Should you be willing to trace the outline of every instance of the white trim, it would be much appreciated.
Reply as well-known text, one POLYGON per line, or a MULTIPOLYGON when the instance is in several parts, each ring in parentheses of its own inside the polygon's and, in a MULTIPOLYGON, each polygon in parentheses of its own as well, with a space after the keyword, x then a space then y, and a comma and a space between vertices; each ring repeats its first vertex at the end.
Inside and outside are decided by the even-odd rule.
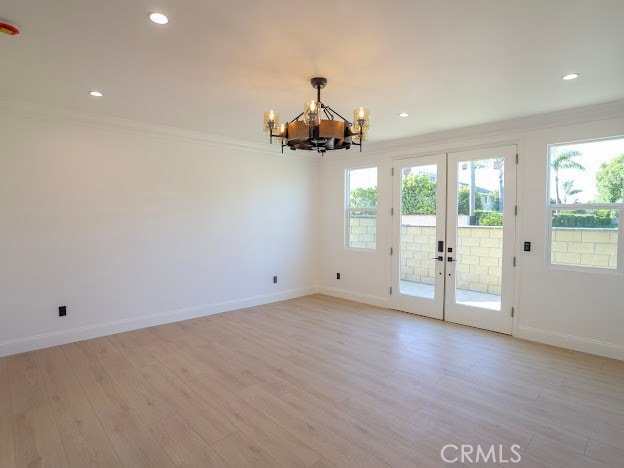
MULTIPOLYGON (((56 123, 75 125, 121 133, 131 134, 204 145, 221 147, 284 157, 278 145, 271 145, 267 142, 265 143, 211 134, 204 132, 160 125, 97 114, 82 112, 47 106, 12 99, 0 98, 0 109, 9 114, 56 123)), ((320 159, 316 153, 306 152, 299 152, 303 154, 301 159, 318 163, 320 159)))
MULTIPOLYGON (((522 246, 523 240, 521 235, 524 231, 524 216, 516 216, 514 254, 518 261, 517 270, 514 274, 514 286, 513 301, 514 315, 512 318, 512 336, 516 336, 519 323, 520 309, 519 305, 520 299, 520 294, 522 282, 522 258, 521 254, 523 250, 522 246)), ((525 180, 523 163, 524 161, 524 136, 517 141, 517 155, 518 157, 516 165, 516 192, 515 197, 517 206, 522 207, 524 203, 524 199, 519 197, 524 193, 518 189, 523 186, 525 180)))
POLYGON ((580 144, 585 144, 589 143, 606 141, 622 139, 624 138, 624 134, 619 134, 621 135, 617 135, 606 137, 599 137, 591 138, 580 140, 575 140, 563 141, 556 143, 548 143, 548 154, 550 154, 550 148, 556 146, 568 146, 580 144))
MULTIPOLYGON (((616 118, 624 116, 624 99, 590 106, 540 114, 466 127, 451 129, 388 141, 371 142, 364 147, 365 151, 354 158, 353 153, 342 151, 333 153, 332 161, 347 159, 367 158, 381 154, 396 157, 414 157, 412 148, 444 144, 457 151, 453 144, 473 139, 498 138, 507 135, 535 130, 560 127, 575 124, 616 118)), ((0 108, 11 113, 29 117, 106 129, 113 131, 149 135, 177 140, 213 145, 217 145, 263 153, 282 155, 280 151, 271 151, 277 147, 256 141, 213 135, 208 133, 89 113, 69 110, 58 107, 47 106, 4 96, 0 98, 0 108)), ((305 154, 305 159, 317 162, 321 161, 316 153, 299 151, 297 155, 305 154)), ((500 145, 513 144, 515 141, 497 141, 491 142, 500 145)), ((446 152, 438 149, 435 153, 446 152)))
MULTIPOLYGON (((562 333, 545 330, 527 326, 519 325, 511 336, 516 339, 524 339, 530 341, 556 346, 562 349, 572 350, 606 357, 620 360, 624 360, 624 345, 621 345, 562 333)), ((387 309, 391 308, 386 298, 363 293, 356 291, 347 290, 326 286, 319 286, 318 293, 375 306, 387 309)))
POLYGON ((501 146, 516 144, 523 138, 522 133, 533 131, 612 119, 624 117, 624 100, 620 100, 596 105, 553 112, 459 128, 448 129, 394 140, 380 141, 373 141, 364 147, 364 153, 342 152, 334 152, 331 159, 325 158, 323 164, 342 161, 367 161, 379 156, 392 159, 404 158, 473 149, 478 149, 482 147, 501 146))
POLYGON ((371 305, 383 308, 389 308, 387 298, 363 293, 356 291, 342 289, 326 286, 319 286, 318 292, 322 294, 371 305))
MULTIPOLYGON (((469 140, 499 137, 507 135, 551 128, 563 127, 569 125, 615 118, 624 116, 624 100, 610 102, 589 106, 527 116, 471 126, 444 130, 391 141, 381 141, 371 142, 364 148, 368 156, 377 154, 401 156, 413 156, 413 148, 443 144, 451 146, 455 143, 464 143, 469 140)), ((509 144, 501 140, 500 145, 509 144)))
POLYGON ((308 287, 288 290, 275 293, 265 294, 201 305, 194 306, 163 312, 135 317, 59 331, 4 341, 0 343, 0 357, 64 344, 163 324, 185 320, 281 301, 318 293, 318 286, 308 287))
POLYGON ((611 358, 615 359, 624 360, 624 345, 621 345, 567 334, 520 325, 515 336, 519 338, 551 345, 559 347, 611 358))
POLYGON ((377 247, 373 248, 375 249, 360 247, 362 248, 354 247, 348 247, 344 246, 344 251, 348 251, 362 253, 373 254, 377 253, 377 247))

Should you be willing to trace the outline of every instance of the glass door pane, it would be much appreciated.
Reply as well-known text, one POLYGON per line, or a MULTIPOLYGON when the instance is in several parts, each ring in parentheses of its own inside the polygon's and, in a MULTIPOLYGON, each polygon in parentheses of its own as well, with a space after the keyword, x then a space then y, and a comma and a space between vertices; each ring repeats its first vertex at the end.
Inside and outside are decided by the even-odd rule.
POLYGON ((401 215, 400 270, 400 293, 430 299, 435 299, 436 259, 436 220, 437 164, 423 166, 405 167, 401 169, 401 215))
POLYGON ((500 311, 501 303, 504 191, 504 158, 490 158, 478 160, 463 161, 457 162, 457 224, 455 292, 455 303, 500 311))

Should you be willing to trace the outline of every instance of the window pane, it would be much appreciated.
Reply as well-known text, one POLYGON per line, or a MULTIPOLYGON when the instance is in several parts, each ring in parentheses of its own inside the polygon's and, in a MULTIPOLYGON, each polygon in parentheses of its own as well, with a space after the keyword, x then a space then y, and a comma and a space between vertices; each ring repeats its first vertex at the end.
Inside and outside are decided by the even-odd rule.
POLYGON ((551 204, 598 203, 621 203, 624 198, 624 138, 550 146, 550 189, 549 200, 551 204))
POLYGON ((557 265, 575 266, 614 269, 618 268, 617 261, 619 214, 619 210, 553 210, 551 223, 552 229, 551 254, 551 263, 557 265))
POLYGON ((358 210, 356 211, 348 211, 347 215, 348 229, 348 246, 352 248, 372 249, 376 248, 376 210, 358 210))
POLYGON ((377 167, 368 168, 352 169, 346 171, 346 198, 345 202, 346 246, 351 248, 376 250, 376 219, 377 197, 377 167))
POLYGON ((348 171, 349 194, 349 198, 346 205, 351 208, 377 208, 377 167, 371 167, 373 168, 353 169, 348 171))

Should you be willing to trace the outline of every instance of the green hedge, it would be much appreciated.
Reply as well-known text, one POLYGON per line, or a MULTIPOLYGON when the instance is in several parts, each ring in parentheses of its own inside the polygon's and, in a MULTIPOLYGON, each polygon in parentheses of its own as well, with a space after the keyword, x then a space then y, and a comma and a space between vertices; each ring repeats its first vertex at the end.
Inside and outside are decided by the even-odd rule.
POLYGON ((503 226, 503 213, 499 211, 488 211, 476 210, 475 212, 476 224, 479 226, 503 226))
POLYGON ((599 210, 594 213, 553 212, 552 227, 569 227, 598 228, 605 228, 612 227, 611 210, 599 210))
MULTIPOLYGON (((594 212, 589 213, 585 212, 556 212, 553 214, 552 227, 567 227, 572 228, 576 227, 585 228, 608 228, 614 226, 610 210, 598 210, 594 212)), ((479 226, 503 226, 503 213, 496 211, 477 210, 474 214, 473 224, 479 226)))

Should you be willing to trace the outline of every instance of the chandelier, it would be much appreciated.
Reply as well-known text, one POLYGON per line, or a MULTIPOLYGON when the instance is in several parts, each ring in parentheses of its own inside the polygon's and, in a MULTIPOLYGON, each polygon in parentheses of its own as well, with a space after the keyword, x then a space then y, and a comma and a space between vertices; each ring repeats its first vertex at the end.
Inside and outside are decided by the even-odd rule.
POLYGON ((361 107, 354 110, 352 123, 329 106, 324 104, 321 100, 321 90, 327 85, 327 79, 322 77, 315 77, 310 80, 312 85, 317 91, 317 98, 306 102, 304 106, 304 111, 286 124, 279 124, 279 113, 270 110, 264 114, 264 131, 269 133, 271 144, 275 140, 281 143, 282 154, 286 146, 293 150, 303 150, 316 151, 322 154, 329 150, 350 149, 351 145, 359 146, 361 153, 363 142, 367 140, 370 123, 370 115, 369 110, 361 107))

